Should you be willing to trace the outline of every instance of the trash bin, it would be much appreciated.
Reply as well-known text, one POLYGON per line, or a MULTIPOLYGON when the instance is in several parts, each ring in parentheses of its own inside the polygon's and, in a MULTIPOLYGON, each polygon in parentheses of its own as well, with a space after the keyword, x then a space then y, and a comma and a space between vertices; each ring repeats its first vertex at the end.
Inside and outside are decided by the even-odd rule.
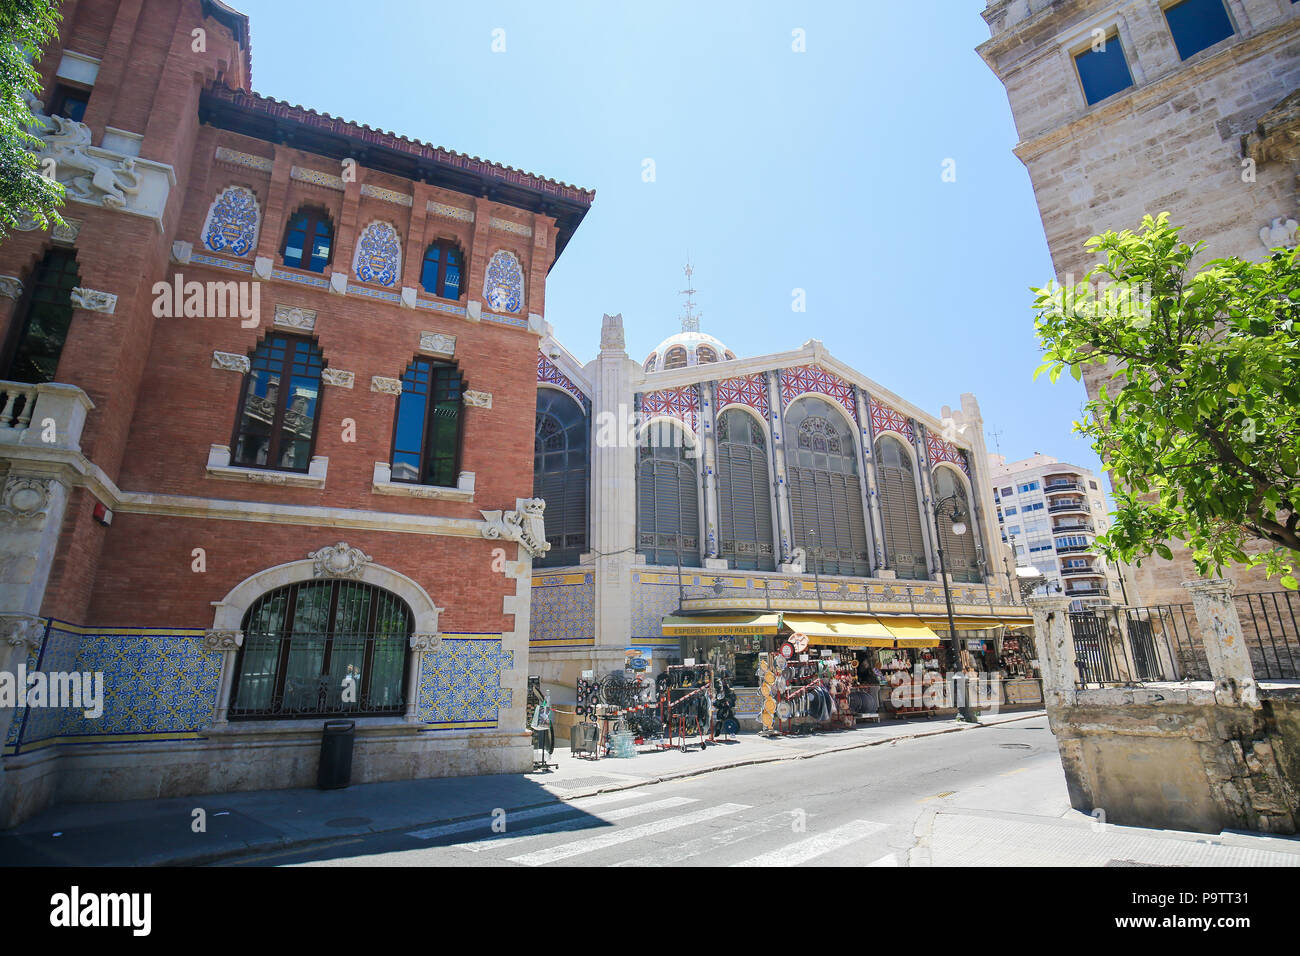
POLYGON ((322 734, 317 785, 319 789, 336 789, 348 787, 350 780, 355 730, 355 722, 348 720, 325 721, 322 734))

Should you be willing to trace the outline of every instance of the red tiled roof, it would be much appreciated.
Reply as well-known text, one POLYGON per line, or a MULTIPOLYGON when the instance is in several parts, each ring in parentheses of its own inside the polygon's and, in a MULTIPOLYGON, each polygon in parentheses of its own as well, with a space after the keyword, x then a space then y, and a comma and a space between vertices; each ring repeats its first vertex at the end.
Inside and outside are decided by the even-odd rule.
POLYGON ((476 175, 495 178, 519 187, 547 194, 589 206, 595 198, 595 192, 513 168, 381 130, 255 93, 247 93, 219 85, 209 87, 209 94, 240 109, 274 118, 295 122, 327 132, 359 140, 367 144, 391 149, 476 175))

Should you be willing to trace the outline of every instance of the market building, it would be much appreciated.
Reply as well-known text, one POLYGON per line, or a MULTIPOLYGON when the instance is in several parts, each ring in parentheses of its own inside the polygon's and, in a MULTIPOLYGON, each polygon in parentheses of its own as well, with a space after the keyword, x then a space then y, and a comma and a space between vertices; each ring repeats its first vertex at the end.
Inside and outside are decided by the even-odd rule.
POLYGON ((531 756, 524 720, 533 556, 544 554, 543 502, 534 500, 528 447, 536 416, 536 354, 544 323, 547 274, 591 204, 593 192, 252 93, 249 21, 218 0, 66 2, 60 36, 39 60, 43 154, 67 189, 66 228, 17 230, 0 245, 0 624, 0 671, 103 675, 103 708, 0 707, 0 825, 9 825, 52 803, 312 785, 324 718, 355 719, 354 781, 527 770, 531 756))
POLYGON ((748 357, 702 331, 689 304, 681 328, 639 361, 626 354, 622 316, 605 316, 598 355, 584 364, 547 327, 537 357, 538 404, 534 494, 546 499, 547 554, 534 564, 530 669, 557 704, 568 707, 578 679, 626 671, 657 674, 667 664, 691 659, 726 671, 737 692, 736 717, 756 719, 762 706, 755 676, 762 659, 797 634, 807 639, 813 659, 825 652, 867 673, 898 660, 948 668, 945 587, 938 567, 942 548, 958 631, 975 670, 997 669, 1005 630, 1028 623, 1010 555, 1000 538, 978 402, 966 393, 959 408, 929 414, 839 360, 816 339, 784 353, 748 357))

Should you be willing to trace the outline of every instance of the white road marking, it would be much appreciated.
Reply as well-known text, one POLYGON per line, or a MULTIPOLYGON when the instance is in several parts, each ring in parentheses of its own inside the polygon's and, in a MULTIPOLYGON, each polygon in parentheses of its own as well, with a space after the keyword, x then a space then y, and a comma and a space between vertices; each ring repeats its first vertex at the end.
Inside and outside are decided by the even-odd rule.
POLYGON ((785 867, 796 866, 836 849, 841 848, 887 828, 887 824, 856 820, 840 827, 735 864, 732 866, 757 867, 785 867))
POLYGON ((899 862, 896 853, 890 853, 868 864, 868 868, 877 867, 899 867, 899 862))
MULTIPOLYGON (((645 797, 647 793, 639 792, 618 792, 599 795, 577 801, 563 802, 551 805, 506 813, 506 821, 508 826, 514 821, 532 819, 543 816, 583 810, 593 807, 645 797)), ((433 839, 443 836, 483 829, 490 833, 493 819, 490 815, 469 820, 408 832, 408 836, 420 839, 433 839)))
POLYGON ((733 844, 752 837, 781 830, 789 830, 791 815, 784 811, 765 820, 751 822, 702 836, 678 845, 664 848, 659 851, 615 863, 615 867, 659 867, 670 866, 692 857, 733 844))
POLYGON ((506 840, 512 843, 529 838, 557 833, 589 829, 597 825, 592 818, 605 822, 614 822, 659 810, 670 809, 699 801, 695 798, 673 797, 661 800, 574 818, 570 818, 525 829, 521 831, 492 834, 481 839, 449 845, 447 849, 458 849, 476 853, 493 849, 506 840))
POLYGON ((510 862, 531 866, 541 866, 575 856, 593 852, 679 828, 692 825, 748 809, 748 805, 733 804, 727 803, 675 817, 671 817, 632 827, 616 829, 590 838, 561 845, 510 858, 510 862))

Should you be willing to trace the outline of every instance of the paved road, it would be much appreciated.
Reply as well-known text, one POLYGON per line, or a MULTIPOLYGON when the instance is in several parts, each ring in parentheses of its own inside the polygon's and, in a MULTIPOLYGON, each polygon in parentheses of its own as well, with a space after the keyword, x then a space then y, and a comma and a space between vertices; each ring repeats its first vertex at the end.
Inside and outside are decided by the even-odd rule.
POLYGON ((919 822, 937 805, 1058 817, 1069 809, 1054 739, 1044 717, 966 733, 937 736, 799 761, 735 769, 508 814, 504 833, 492 832, 492 807, 485 806, 482 819, 406 832, 347 838, 302 850, 259 854, 231 861, 224 865, 547 866, 681 866, 906 865, 919 822))

